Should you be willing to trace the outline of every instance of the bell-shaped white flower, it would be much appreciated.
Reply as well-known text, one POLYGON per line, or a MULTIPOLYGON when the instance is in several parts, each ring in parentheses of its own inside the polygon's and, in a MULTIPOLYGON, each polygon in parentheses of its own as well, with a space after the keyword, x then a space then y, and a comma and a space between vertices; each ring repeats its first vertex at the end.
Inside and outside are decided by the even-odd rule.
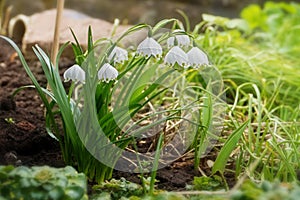
POLYGON ((181 66, 183 67, 187 67, 188 65, 188 57, 186 53, 178 46, 173 46, 166 55, 164 61, 165 63, 170 65, 173 66, 177 63, 181 66))
POLYGON ((127 60, 128 60, 128 52, 124 49, 120 47, 116 47, 118 46, 114 47, 114 48, 108 57, 109 60, 112 60, 113 59, 115 64, 118 63, 122 63, 127 60))
POLYGON ((74 65, 69 68, 64 72, 63 76, 65 80, 66 81, 67 81, 71 80, 76 82, 79 81, 83 83, 85 82, 85 74, 84 70, 78 65, 76 64, 74 65))
POLYGON ((99 80, 109 82, 111 80, 116 79, 118 75, 118 71, 112 66, 108 63, 105 63, 100 69, 98 72, 98 78, 99 80))
POLYGON ((173 36, 167 39, 167 45, 169 48, 175 46, 176 46, 175 42, 176 43, 177 40, 177 45, 183 47, 191 45, 190 44, 190 39, 188 35, 175 35, 177 36, 173 36), (176 41, 175 40, 176 38, 176 41))
POLYGON ((197 47, 192 47, 194 48, 190 49, 188 53, 187 53, 189 65, 193 67, 199 68, 200 67, 203 65, 209 65, 209 61, 207 55, 201 50, 197 47))
POLYGON ((156 57, 160 57, 162 54, 162 48, 160 44, 157 41, 150 37, 148 37, 140 43, 137 48, 137 53, 144 56, 148 57, 152 56, 156 57))

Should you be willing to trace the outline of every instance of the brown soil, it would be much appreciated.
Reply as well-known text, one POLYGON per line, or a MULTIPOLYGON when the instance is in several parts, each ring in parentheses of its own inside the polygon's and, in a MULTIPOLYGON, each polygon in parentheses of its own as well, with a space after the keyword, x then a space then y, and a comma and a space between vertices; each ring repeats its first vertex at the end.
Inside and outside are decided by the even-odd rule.
MULTIPOLYGON (((43 113, 44 109, 41 101, 37 93, 34 89, 26 89, 21 91, 12 99, 12 93, 18 88, 22 86, 32 84, 14 51, 4 40, 0 39, 0 165, 8 165, 6 164, 32 166, 47 165, 55 167, 61 167, 65 166, 61 153, 58 142, 49 136, 45 129, 45 122, 43 113)), ((158 171, 157 178, 159 181, 158 186, 160 189, 173 190, 184 190, 186 185, 192 183, 193 178, 196 174, 193 168, 193 163, 190 158, 189 160, 182 160, 172 164, 172 165, 158 171)), ((39 83, 45 87, 46 82, 41 68, 39 62, 30 60, 28 62, 39 83)), ((115 178, 123 177, 134 182, 141 181, 137 174, 130 174, 117 171, 113 174, 115 178)), ((59 68, 64 69, 73 64, 69 59, 61 59, 59 68)), ((205 171, 205 160, 203 160, 203 168, 205 171)))
MULTIPOLYGON (((59 146, 56 141, 49 137, 45 129, 42 104, 35 90, 33 89, 25 89, 19 93, 12 99, 12 93, 18 88, 22 86, 31 84, 31 82, 12 48, 7 43, 1 39, 0 42, 0 165, 10 164, 31 166, 36 165, 49 165, 57 167, 64 166, 59 150, 59 146)), ((35 62, 31 62, 30 64, 38 80, 43 85, 45 85, 45 81, 43 77, 41 67, 35 62)))

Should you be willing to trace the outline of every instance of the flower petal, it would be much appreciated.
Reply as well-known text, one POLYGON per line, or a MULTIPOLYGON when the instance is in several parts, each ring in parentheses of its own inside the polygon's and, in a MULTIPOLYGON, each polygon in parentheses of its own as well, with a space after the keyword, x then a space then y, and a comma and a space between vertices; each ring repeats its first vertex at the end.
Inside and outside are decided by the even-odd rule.
POLYGON ((65 80, 66 81, 67 81, 71 80, 76 82, 79 81, 83 83, 84 83, 85 79, 85 74, 84 70, 78 65, 76 64, 74 65, 69 68, 64 72, 63 76, 65 80))
POLYGON ((109 81, 117 78, 118 74, 118 71, 112 66, 108 63, 105 63, 100 69, 98 72, 98 78, 99 80, 108 82, 109 81))
POLYGON ((128 52, 124 49, 120 47, 118 47, 116 46, 112 51, 108 57, 109 60, 114 59, 114 63, 122 63, 127 60, 128 60, 128 52))
POLYGON ((193 47, 187 54, 188 55, 189 65, 190 65, 194 67, 198 68, 203 65, 209 65, 209 61, 207 55, 201 50, 197 47, 193 47))
POLYGON ((137 53, 144 56, 149 57, 151 56, 158 57, 162 55, 162 48, 160 44, 152 38, 150 37, 148 37, 140 43, 137 48, 137 53))
POLYGON ((173 46, 167 54, 166 54, 164 62, 167 64, 170 64, 172 66, 176 64, 174 63, 178 63, 180 66, 185 67, 187 66, 188 62, 188 57, 186 53, 179 47, 177 46, 173 46))
POLYGON ((175 42, 175 38, 176 38, 178 46, 184 47, 185 46, 189 46, 190 44, 190 39, 188 35, 175 35, 177 36, 173 36, 167 39, 167 45, 169 48, 174 46, 175 44, 176 46, 175 42))

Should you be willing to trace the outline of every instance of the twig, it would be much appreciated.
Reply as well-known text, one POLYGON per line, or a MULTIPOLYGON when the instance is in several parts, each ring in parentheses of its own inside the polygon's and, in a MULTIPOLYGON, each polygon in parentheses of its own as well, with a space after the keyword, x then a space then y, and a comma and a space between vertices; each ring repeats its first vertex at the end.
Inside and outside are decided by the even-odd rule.
POLYGON ((200 166, 198 166, 198 170, 201 174, 203 177, 207 177, 207 176, 203 170, 202 170, 200 166))
POLYGON ((2 33, 1 34, 7 35, 8 25, 10 19, 12 8, 13 10, 13 6, 11 5, 7 8, 6 8, 3 21, 3 24, 0 25, 2 25, 1 29, 2 33))
MULTIPOLYGON (((57 0, 57 4, 56 17, 55 25, 54 36, 52 45, 51 56, 51 61, 54 67, 56 67, 56 57, 58 53, 59 45, 59 36, 61 17, 63 12, 64 6, 64 0, 57 0)), ((47 89, 50 90, 50 87, 48 83, 47 84, 47 89)), ((44 115, 46 116, 46 114, 47 110, 45 109, 44 115)), ((48 101, 50 101, 50 97, 47 97, 48 101)), ((59 67, 58 65, 57 68, 59 67)))
POLYGON ((51 56, 51 60, 54 66, 55 66, 56 62, 56 57, 58 53, 59 45, 59 36, 61 17, 63 12, 64 6, 64 0, 57 0, 57 9, 55 25, 54 36, 53 40, 51 56))

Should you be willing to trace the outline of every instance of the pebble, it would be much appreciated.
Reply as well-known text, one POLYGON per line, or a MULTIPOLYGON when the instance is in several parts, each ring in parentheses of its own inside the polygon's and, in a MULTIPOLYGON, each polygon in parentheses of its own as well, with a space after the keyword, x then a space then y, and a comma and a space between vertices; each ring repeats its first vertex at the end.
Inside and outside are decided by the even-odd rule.
POLYGON ((8 165, 11 164, 15 164, 18 160, 18 156, 17 158, 16 152, 14 152, 10 151, 12 152, 7 152, 4 156, 5 161, 8 165))
POLYGON ((0 64, 0 68, 6 68, 7 67, 6 63, 2 62, 0 64))

